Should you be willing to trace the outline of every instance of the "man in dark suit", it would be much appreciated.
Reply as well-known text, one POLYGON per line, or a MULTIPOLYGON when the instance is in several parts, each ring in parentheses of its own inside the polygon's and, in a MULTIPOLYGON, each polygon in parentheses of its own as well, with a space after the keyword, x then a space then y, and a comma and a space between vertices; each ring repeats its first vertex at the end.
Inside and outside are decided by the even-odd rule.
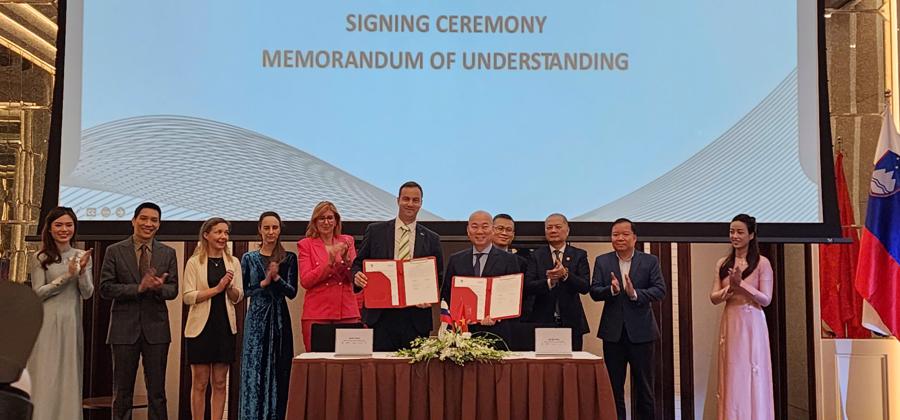
POLYGON ((544 324, 553 324, 563 328, 572 328, 572 349, 578 351, 582 350, 583 336, 589 329, 582 305, 580 295, 588 293, 590 273, 586 252, 567 243, 569 228, 567 219, 563 214, 553 213, 545 219, 545 236, 549 245, 538 247, 532 252, 526 272, 525 294, 535 296, 532 312, 529 316, 529 321, 544 324))
MULTIPOLYGON (((515 237, 515 223, 513 219, 509 214, 501 213, 494 216, 493 221, 493 246, 500 249, 511 253, 515 255, 519 264, 519 272, 523 273, 526 271, 531 250, 527 248, 513 248, 512 243, 515 237)), ((523 296, 522 309, 522 315, 519 320, 525 322, 529 321, 528 316, 532 312, 534 301, 534 295, 523 296)))
POLYGON ((520 264, 522 272, 527 268, 528 258, 530 255, 530 250, 526 249, 515 249, 511 245, 515 237, 515 223, 511 216, 505 213, 501 213, 494 216, 493 221, 493 233, 492 240, 493 246, 507 252, 514 254, 520 264))
POLYGON ((633 399, 636 403, 635 420, 654 420, 654 342, 659 336, 659 331, 651 306, 652 302, 664 299, 666 295, 666 287, 657 257, 635 250, 636 236, 634 225, 630 220, 622 218, 615 221, 612 228, 612 243, 615 251, 596 257, 590 293, 593 300, 605 302, 601 317, 598 335, 603 341, 604 356, 612 385, 619 420, 626 420, 624 388, 627 364, 631 365, 631 386, 633 399))
MULTIPOLYGON (((439 283, 443 265, 440 237, 434 232, 416 222, 417 215, 422 205, 423 192, 421 186, 414 182, 407 182, 401 186, 398 195, 398 217, 392 220, 370 224, 367 228, 352 268, 356 289, 360 290, 367 285, 366 275, 362 271, 363 261, 367 259, 409 259, 423 257, 435 257, 439 283)), ((390 309, 372 309, 364 308, 362 315, 363 322, 373 330, 374 340, 373 346, 375 351, 395 351, 409 346, 410 342, 418 337, 428 336, 432 328, 432 318, 431 305, 425 304, 413 307, 390 309)))
MULTIPOLYGON (((448 307, 452 307, 451 296, 452 280, 454 276, 481 277, 494 277, 522 272, 517 259, 513 254, 499 249, 492 244, 493 228, 491 215, 484 211, 476 211, 470 215, 467 225, 467 235, 472 246, 451 255, 443 278, 442 293, 442 299, 448 303, 448 307)), ((512 319, 504 320, 492 320, 488 318, 482 321, 481 325, 472 325, 471 332, 484 331, 496 334, 502 338, 506 344, 502 349, 510 345, 512 338, 512 331, 510 325, 516 321, 512 319)))
POLYGON ((132 222, 134 232, 131 237, 108 247, 105 253, 101 270, 99 291, 102 298, 113 299, 107 341, 112 347, 113 361, 114 393, 112 418, 118 420, 130 420, 133 400, 133 390, 139 358, 143 357, 144 373, 149 405, 149 420, 167 420, 167 410, 165 388, 165 375, 168 351, 171 340, 168 313, 165 301, 174 299, 178 295, 177 274, 177 262, 175 250, 155 240, 155 235, 160 225, 161 210, 158 205, 151 203, 141 203, 135 210, 132 222))

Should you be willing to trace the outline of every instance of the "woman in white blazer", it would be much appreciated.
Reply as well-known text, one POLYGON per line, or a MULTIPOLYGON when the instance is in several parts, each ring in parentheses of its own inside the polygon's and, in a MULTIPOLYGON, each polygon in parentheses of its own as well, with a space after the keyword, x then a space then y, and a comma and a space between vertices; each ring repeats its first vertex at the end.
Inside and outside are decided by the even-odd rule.
POLYGON ((207 386, 212 381, 211 416, 212 420, 222 420, 226 396, 226 381, 230 364, 235 360, 236 322, 234 305, 243 298, 240 261, 228 251, 230 223, 220 217, 208 219, 201 227, 198 246, 186 265, 183 278, 184 287, 183 300, 189 307, 185 330, 187 358, 192 372, 191 407, 193 420, 204 419, 207 386))

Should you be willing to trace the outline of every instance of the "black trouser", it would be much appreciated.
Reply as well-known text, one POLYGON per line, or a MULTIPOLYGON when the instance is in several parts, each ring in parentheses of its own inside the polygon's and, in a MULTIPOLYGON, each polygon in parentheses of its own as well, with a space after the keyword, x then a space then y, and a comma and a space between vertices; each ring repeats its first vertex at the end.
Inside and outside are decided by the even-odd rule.
POLYGON ((402 348, 408 348, 410 344, 415 338, 428 336, 429 331, 421 332, 417 329, 415 320, 408 311, 400 310, 384 310, 379 317, 375 325, 370 326, 373 330, 373 350, 380 352, 389 352, 396 351, 402 348))
POLYGON ((117 420, 130 420, 132 416, 133 395, 135 379, 139 360, 143 356, 144 380, 148 395, 148 402, 149 420, 167 420, 167 414, 165 383, 165 376, 169 343, 153 344, 148 343, 142 334, 135 344, 112 344, 113 366, 113 384, 114 394, 112 419, 117 420))
POLYGON ((632 420, 651 420, 655 418, 654 412, 655 400, 653 392, 654 386, 654 342, 638 343, 632 343, 623 328, 622 336, 618 342, 603 341, 603 347, 605 363, 609 374, 619 420, 626 420, 626 408, 624 390, 626 375, 626 365, 630 363, 631 371, 631 390, 636 412, 632 416, 632 420))

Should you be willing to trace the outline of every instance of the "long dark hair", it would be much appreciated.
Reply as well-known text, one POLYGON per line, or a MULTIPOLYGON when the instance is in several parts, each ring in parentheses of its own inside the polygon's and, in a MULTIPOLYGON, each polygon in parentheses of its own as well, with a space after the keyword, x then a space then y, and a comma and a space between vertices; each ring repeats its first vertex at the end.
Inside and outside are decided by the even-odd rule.
POLYGON ((273 217, 277 219, 280 227, 279 236, 276 241, 272 256, 270 257, 270 261, 275 262, 280 264, 284 259, 286 252, 281 243, 280 237, 285 228, 284 224, 279 214, 273 211, 266 211, 261 214, 258 220, 257 231, 260 241, 260 249, 262 246, 263 240, 262 235, 259 231, 263 220, 267 217, 273 217))
POLYGON ((68 215, 73 221, 75 229, 69 241, 70 245, 75 241, 75 235, 77 232, 77 216, 71 208, 67 207, 56 207, 49 211, 46 217, 41 234, 42 243, 42 247, 37 254, 38 260, 45 271, 49 265, 61 262, 62 260, 60 251, 55 241, 52 237, 50 229, 52 223, 61 217, 68 215), (43 254, 44 258, 40 258, 43 254))
MULTIPOLYGON (((754 271, 758 264, 760 259, 756 222, 755 218, 746 214, 739 214, 732 219, 732 222, 738 221, 744 223, 747 227, 749 233, 754 234, 748 245, 747 262, 747 267, 741 274, 742 278, 746 278, 754 271)), ((719 278, 723 279, 728 276, 729 269, 733 268, 735 263, 735 249, 732 245, 731 251, 719 270, 719 278)))

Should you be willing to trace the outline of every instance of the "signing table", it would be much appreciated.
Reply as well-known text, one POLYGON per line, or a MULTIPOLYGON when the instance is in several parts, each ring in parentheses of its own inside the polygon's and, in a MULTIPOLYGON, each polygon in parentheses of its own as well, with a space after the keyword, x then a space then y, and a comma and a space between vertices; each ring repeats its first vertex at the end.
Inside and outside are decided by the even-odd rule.
POLYGON ((470 363, 462 368, 450 362, 435 361, 412 364, 407 359, 391 357, 389 353, 377 353, 370 357, 351 358, 337 357, 330 353, 304 353, 293 360, 287 414, 288 420, 335 420, 342 419, 385 420, 416 420, 420 419, 443 420, 498 419, 503 420, 616 419, 615 406, 608 376, 603 359, 587 352, 576 352, 570 357, 538 357, 523 351, 492 364, 470 363))

